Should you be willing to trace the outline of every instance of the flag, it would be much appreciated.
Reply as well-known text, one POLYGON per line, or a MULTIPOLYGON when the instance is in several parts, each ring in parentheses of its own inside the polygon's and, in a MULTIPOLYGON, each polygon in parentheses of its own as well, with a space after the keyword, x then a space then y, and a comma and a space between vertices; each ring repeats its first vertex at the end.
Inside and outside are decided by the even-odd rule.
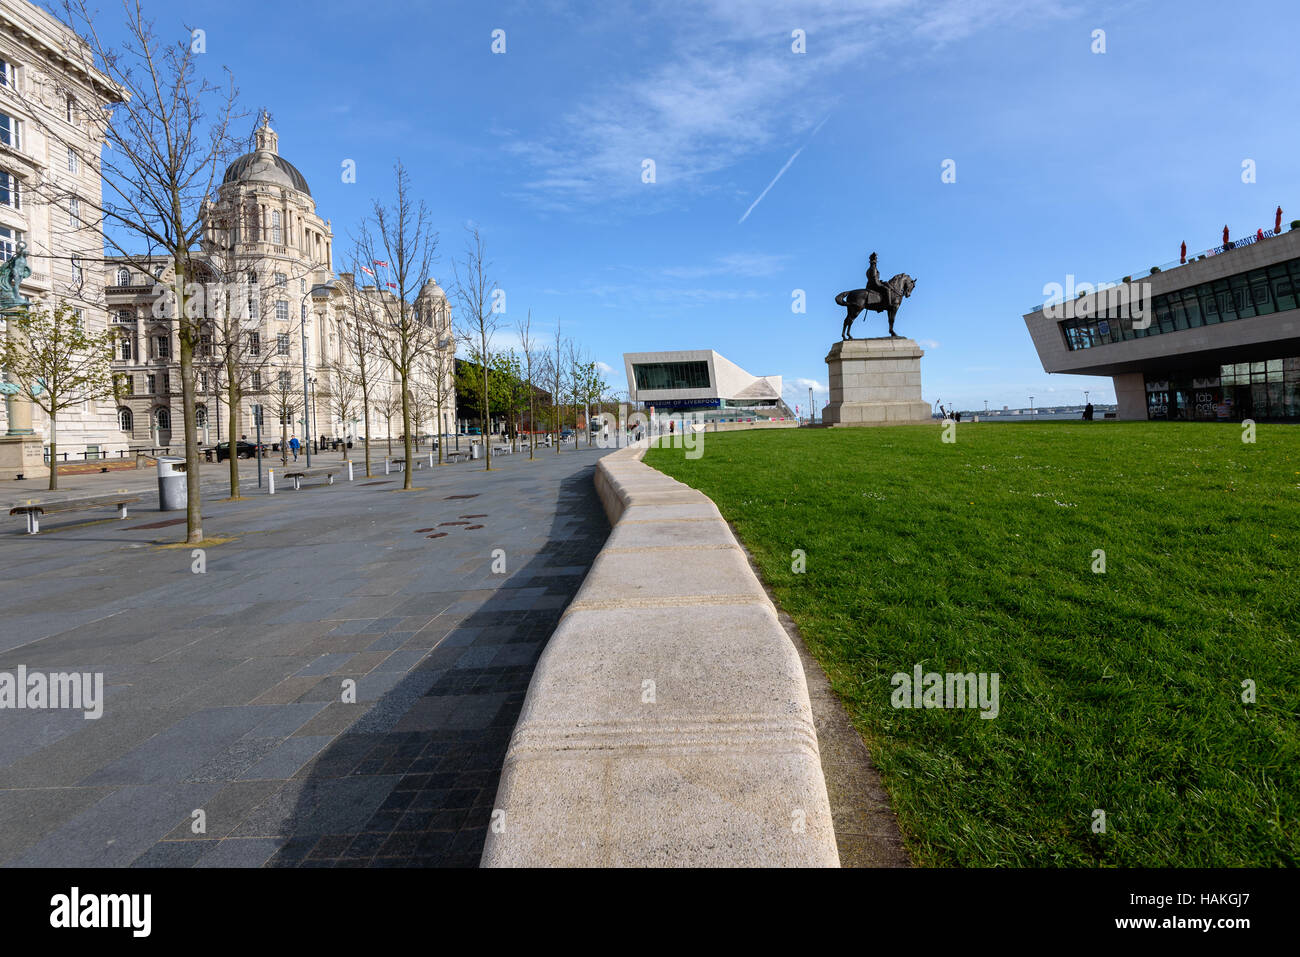
POLYGON ((391 283, 386 283, 387 287, 392 289, 396 289, 397 288, 397 284, 393 283, 389 282, 391 283))
POLYGON ((370 269, 364 266, 360 266, 361 270, 365 273, 373 278, 375 277, 375 273, 370 269))
POLYGON ((381 261, 375 260, 377 261, 373 261, 373 264, 379 266, 387 268, 389 264, 385 261, 381 261))

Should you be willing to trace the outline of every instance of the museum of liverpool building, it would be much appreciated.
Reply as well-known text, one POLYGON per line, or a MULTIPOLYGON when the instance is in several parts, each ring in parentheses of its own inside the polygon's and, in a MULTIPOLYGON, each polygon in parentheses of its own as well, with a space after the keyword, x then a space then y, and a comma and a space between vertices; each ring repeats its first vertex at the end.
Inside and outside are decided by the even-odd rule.
POLYGON ((701 412, 706 419, 767 418, 777 419, 794 418, 794 413, 782 399, 782 376, 754 376, 712 350, 690 350, 686 351, 629 353, 624 355, 630 401, 657 412, 701 412))
POLYGON ((1300 280, 1300 229, 1214 248, 1186 262, 1079 297, 1067 290, 1064 300, 1039 307, 1024 317, 1045 372, 1112 376, 1120 419, 1300 421, 1300 309, 1296 309, 1300 280))

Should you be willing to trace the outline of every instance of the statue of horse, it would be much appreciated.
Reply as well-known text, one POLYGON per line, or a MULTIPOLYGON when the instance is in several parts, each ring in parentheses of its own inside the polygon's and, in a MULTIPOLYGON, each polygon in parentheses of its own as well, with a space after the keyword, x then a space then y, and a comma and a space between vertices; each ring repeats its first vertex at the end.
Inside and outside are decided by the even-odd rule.
POLYGON ((894 328, 895 317, 903 299, 910 296, 915 286, 916 280, 904 272, 891 278, 886 285, 890 291, 889 301, 885 303, 877 292, 864 289, 855 289, 842 292, 836 296, 835 301, 837 305, 846 307, 847 312, 842 331, 842 340, 852 339, 850 332, 853 321, 864 311, 888 312, 889 336, 897 337, 894 328))

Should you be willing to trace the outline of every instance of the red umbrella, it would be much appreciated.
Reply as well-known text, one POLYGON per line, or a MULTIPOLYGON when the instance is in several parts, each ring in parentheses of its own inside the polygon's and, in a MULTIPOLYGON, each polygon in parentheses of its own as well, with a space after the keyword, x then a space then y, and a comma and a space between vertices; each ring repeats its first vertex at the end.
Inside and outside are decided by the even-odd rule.
POLYGON ((1186 261, 1186 242, 1182 241, 1180 248, 1180 263, 1185 265, 1186 261))
POLYGON ((1276 211, 1274 232, 1280 234, 1283 215, 1283 211, 1279 204, 1276 211))
POLYGON ((1223 245, 1226 247, 1229 243, 1229 230, 1226 224, 1223 230, 1223 245))

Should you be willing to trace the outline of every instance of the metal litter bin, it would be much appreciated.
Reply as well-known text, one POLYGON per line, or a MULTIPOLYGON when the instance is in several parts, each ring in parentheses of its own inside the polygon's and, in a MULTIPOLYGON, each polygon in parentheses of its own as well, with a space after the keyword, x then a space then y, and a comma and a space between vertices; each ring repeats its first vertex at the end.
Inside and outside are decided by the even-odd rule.
POLYGON ((480 458, 481 448, 481 444, 477 442, 472 442, 470 448, 470 455, 471 459, 476 460, 480 458))
POLYGON ((187 477, 184 466, 186 462, 182 457, 157 456, 157 472, 159 496, 159 510, 164 511, 185 509, 187 500, 187 477))

